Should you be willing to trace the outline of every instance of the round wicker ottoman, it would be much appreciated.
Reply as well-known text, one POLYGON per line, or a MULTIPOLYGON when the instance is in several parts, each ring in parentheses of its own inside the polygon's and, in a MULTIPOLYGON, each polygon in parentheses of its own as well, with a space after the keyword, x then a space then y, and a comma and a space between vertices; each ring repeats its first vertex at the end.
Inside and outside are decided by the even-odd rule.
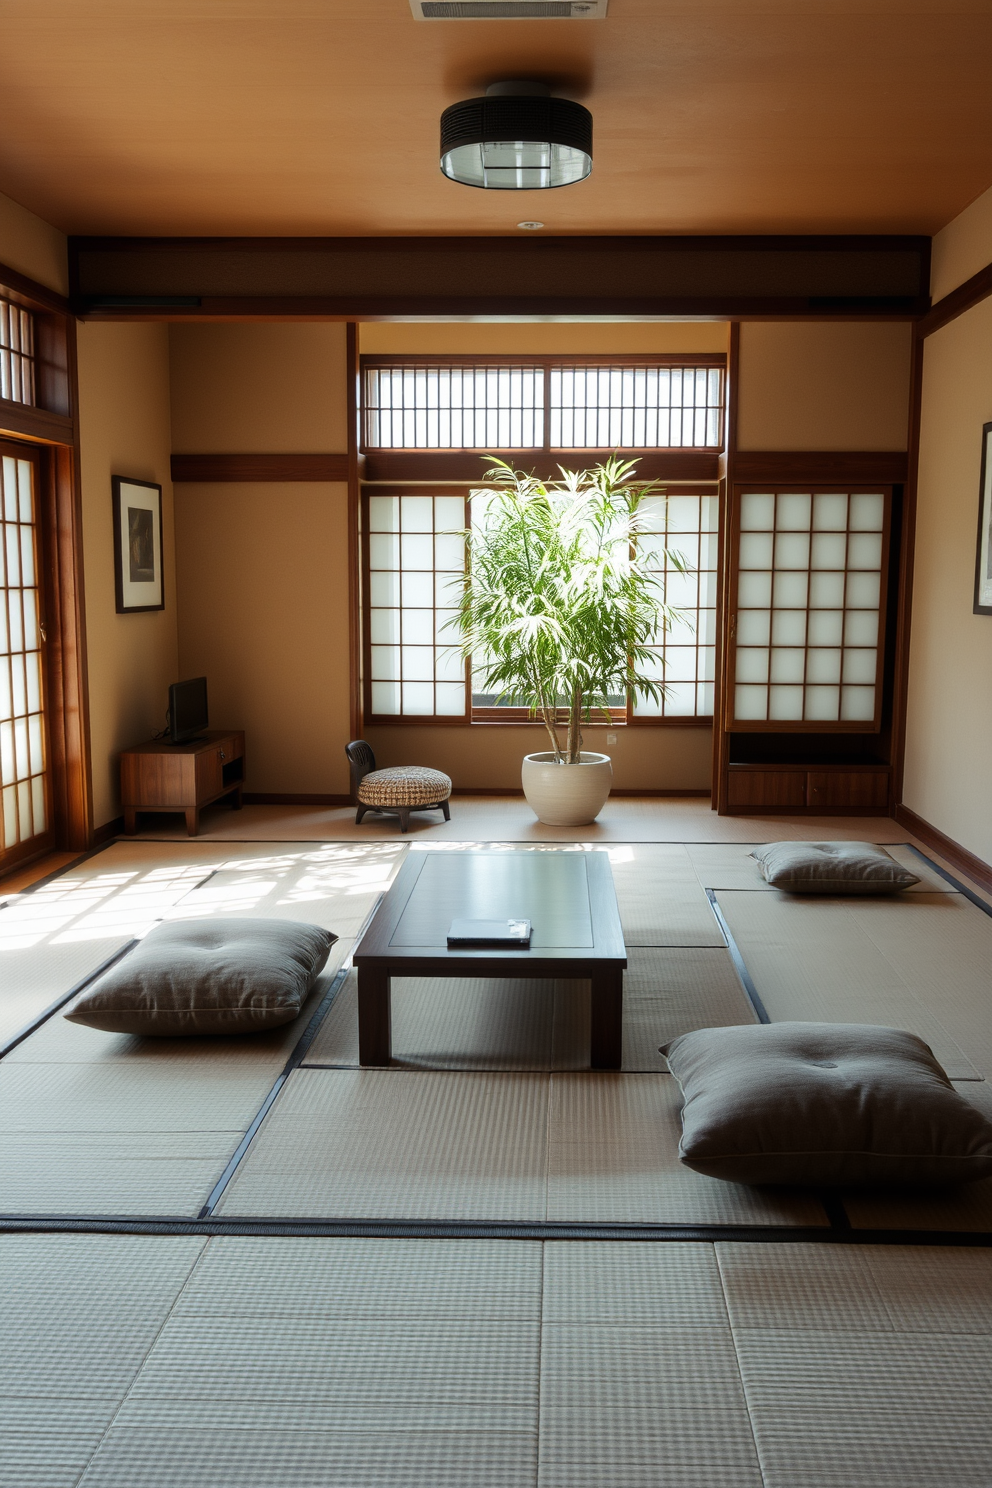
POLYGON ((357 803, 356 823, 360 822, 367 811, 372 810, 398 816, 402 832, 407 832, 410 811, 441 809, 446 820, 450 820, 449 799, 452 787, 451 779, 441 771, 419 766, 404 766, 376 769, 371 749, 362 741, 355 741, 347 750, 355 781, 354 799, 357 803))

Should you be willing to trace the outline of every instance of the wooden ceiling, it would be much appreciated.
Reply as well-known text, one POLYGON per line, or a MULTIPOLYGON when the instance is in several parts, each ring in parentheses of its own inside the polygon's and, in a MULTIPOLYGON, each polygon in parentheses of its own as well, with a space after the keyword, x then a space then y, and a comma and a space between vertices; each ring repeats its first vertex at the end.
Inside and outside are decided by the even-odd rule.
POLYGON ((606 21, 416 22, 406 0, 0 0, 1 190, 67 232, 104 234, 241 235, 518 234, 517 220, 539 217, 551 234, 934 232, 992 184, 992 0, 612 0, 606 21), (438 117, 444 107, 498 79, 539 78, 591 108, 595 122, 595 168, 589 181, 553 192, 487 193, 445 181, 437 168, 438 117))

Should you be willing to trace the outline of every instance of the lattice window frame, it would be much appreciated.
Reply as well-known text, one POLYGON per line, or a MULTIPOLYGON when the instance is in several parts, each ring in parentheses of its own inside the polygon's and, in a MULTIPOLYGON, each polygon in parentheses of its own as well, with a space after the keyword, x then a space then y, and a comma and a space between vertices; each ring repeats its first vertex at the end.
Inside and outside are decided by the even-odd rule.
MULTIPOLYGON (((733 732, 771 733, 862 734, 881 732, 884 706, 885 666, 894 495, 893 486, 882 483, 834 484, 795 482, 787 486, 778 482, 735 485, 728 534, 731 556, 728 599, 728 653, 724 728, 733 732), (737 685, 765 685, 739 675, 738 651, 748 649, 747 637, 742 641, 741 613, 751 608, 763 612, 764 607, 740 605, 741 573, 740 561, 742 499, 748 495, 880 495, 884 501, 879 572, 878 624, 875 647, 875 682, 846 685, 873 685, 875 696, 872 716, 852 719, 804 718, 750 718, 737 716, 737 685)), ((810 645, 808 624, 804 650, 840 649, 842 653, 862 648, 846 641, 846 615, 864 606, 849 606, 845 603, 840 607, 844 616, 841 644, 810 645)), ((837 606, 814 606, 806 603, 807 616, 816 609, 833 610, 837 606)), ((807 681, 808 658, 804 665, 803 687, 822 684, 807 681)), ((804 572, 840 572, 836 569, 814 569, 809 565, 804 572)), ((845 567, 844 573, 869 571, 845 567)), ((846 535, 851 535, 849 508, 846 535)))
MULTIPOLYGON (((471 452, 502 451, 539 452, 552 456, 617 448, 630 455, 669 450, 716 451, 723 447, 727 380, 726 357, 723 353, 699 353, 691 355, 569 356, 368 355, 361 357, 361 451, 428 456, 450 451, 471 452), (381 409, 370 398, 370 389, 385 371, 404 376, 414 390, 418 371, 461 377, 473 369, 486 377, 492 390, 504 383, 510 389, 514 378, 539 373, 540 400, 533 400, 532 440, 518 426, 494 421, 485 438, 471 443, 417 441, 413 443, 380 443, 381 431, 373 427, 381 409), (694 422, 704 414, 705 440, 686 440, 684 427, 676 443, 638 442, 639 423, 623 400, 651 373, 682 374, 692 370, 698 390, 701 378, 707 389, 703 405, 692 404, 694 422), (562 412, 555 400, 553 388, 576 373, 595 374, 598 383, 608 378, 612 396, 621 389, 606 431, 601 424, 606 412, 597 404, 598 435, 610 435, 599 443, 576 444, 552 443, 552 431, 562 412), (717 388, 716 402, 710 395, 717 388)), ((429 400, 425 384, 420 393, 426 419, 429 400)), ((595 414, 587 407, 586 421, 595 414)))

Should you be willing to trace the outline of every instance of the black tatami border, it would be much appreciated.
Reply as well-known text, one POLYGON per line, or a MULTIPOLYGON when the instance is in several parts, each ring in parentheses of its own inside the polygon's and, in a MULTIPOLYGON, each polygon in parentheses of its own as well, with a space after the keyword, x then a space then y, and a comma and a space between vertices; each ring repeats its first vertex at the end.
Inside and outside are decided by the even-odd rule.
MULTIPOLYGON (((799 1243, 992 1248, 992 1232, 918 1229, 854 1229, 839 1192, 830 1189, 816 1194, 828 1222, 823 1226, 772 1226, 661 1224, 586 1224, 580 1223, 399 1220, 220 1217, 214 1212, 289 1076, 299 1068, 347 978, 348 960, 336 974, 197 1217, 151 1216, 0 1214, 0 1234, 42 1234, 65 1233, 286 1237, 594 1241, 799 1243)), ((26 1039, 138 942, 130 940, 0 1047, 0 1058, 26 1039)), ((704 889, 745 994, 761 1024, 771 1022, 712 889, 704 889)), ((115 838, 30 885, 21 893, 29 893, 61 876, 120 841, 177 842, 181 838, 115 838)), ((992 906, 908 841, 904 845, 990 917, 992 906)), ((283 845, 271 839, 237 839, 229 844, 236 851, 237 841, 283 845)), ((377 908, 381 894, 359 929, 357 941, 377 908)), ((314 846, 345 839, 313 839, 314 846)))

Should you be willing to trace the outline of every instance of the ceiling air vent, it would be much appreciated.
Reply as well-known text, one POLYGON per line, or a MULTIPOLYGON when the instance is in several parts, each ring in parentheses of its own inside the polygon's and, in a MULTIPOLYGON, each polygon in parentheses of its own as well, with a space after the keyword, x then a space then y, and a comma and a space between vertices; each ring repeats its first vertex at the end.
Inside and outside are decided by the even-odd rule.
POLYGON ((587 20, 602 19, 606 17, 609 0, 410 0, 411 10, 417 20, 485 20, 558 19, 587 20))

